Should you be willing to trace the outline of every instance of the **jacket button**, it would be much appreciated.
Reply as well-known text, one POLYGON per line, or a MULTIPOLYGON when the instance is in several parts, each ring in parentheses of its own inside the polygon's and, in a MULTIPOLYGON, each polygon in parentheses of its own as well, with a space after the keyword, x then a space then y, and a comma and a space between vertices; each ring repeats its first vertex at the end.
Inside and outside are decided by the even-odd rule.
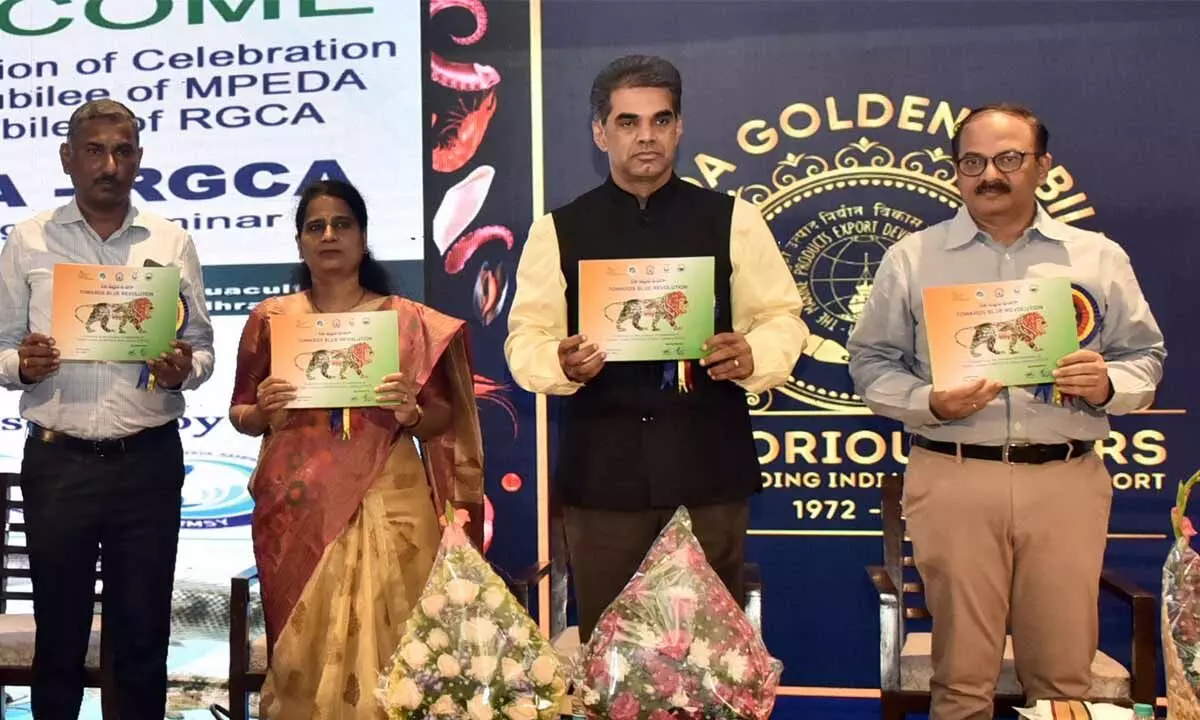
POLYGON ((641 418, 642 422, 645 423, 650 422, 654 420, 654 417, 651 415, 646 415, 641 418))

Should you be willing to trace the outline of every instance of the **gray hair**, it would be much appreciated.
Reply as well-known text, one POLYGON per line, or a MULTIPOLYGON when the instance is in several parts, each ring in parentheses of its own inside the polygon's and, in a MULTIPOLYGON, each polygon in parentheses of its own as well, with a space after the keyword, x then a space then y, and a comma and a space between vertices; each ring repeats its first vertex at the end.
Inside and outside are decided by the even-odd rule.
POLYGON ((127 107, 121 103, 111 99, 106 98, 90 101, 76 109, 70 117, 67 135, 68 143, 72 140, 84 123, 97 119, 124 120, 130 122, 133 127, 135 144, 139 141, 138 121, 136 115, 127 107))

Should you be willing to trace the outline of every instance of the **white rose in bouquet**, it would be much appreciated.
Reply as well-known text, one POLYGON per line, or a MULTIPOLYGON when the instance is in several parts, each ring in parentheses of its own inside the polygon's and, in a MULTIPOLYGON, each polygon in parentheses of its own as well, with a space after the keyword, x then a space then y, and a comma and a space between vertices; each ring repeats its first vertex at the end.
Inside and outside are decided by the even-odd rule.
POLYGON ((426 645, 432 650, 441 650, 450 646, 450 639, 447 633, 440 628, 435 628, 429 632, 426 641, 426 645))
POLYGON ((414 681, 408 678, 405 678, 394 686, 389 696, 388 700, 401 708, 412 709, 419 707, 423 700, 423 694, 414 681))
POLYGON ((461 638, 464 642, 482 645, 486 645, 494 641, 497 631, 497 626, 488 617, 478 617, 464 621, 460 629, 461 638))
POLYGON ((535 682, 542 685, 550 685, 559 671, 559 662, 557 658, 551 655, 539 655, 532 665, 531 670, 531 675, 535 682))
POLYGON ((537 708, 533 701, 528 698, 521 698, 506 707, 503 711, 509 720, 537 720, 539 716, 537 708))
POLYGON ((501 671, 502 677, 506 683, 514 683, 523 678, 525 671, 521 663, 511 658, 505 657, 501 663, 501 671))
POLYGON ((484 602, 489 610, 494 610, 498 609, 505 599, 505 594, 500 588, 492 587, 486 590, 484 594, 484 602))
POLYGON ((477 694, 468 701, 468 710, 471 720, 492 720, 494 715, 494 711, 482 694, 477 694))
POLYGON ((497 659, 491 655, 472 658, 469 674, 481 683, 486 684, 490 682, 495 674, 497 666, 497 659))
POLYGON ((441 695, 429 710, 432 714, 438 716, 458 716, 459 709, 453 698, 449 695, 441 695))
POLYGON ((429 648, 423 643, 419 641, 410 641, 403 646, 401 650, 401 656, 408 665, 413 668, 419 668, 424 667, 428 660, 429 654, 429 648))
POLYGON ((447 582, 446 593, 449 600, 453 605, 462 606, 472 602, 476 598, 479 593, 479 585, 469 580, 461 578, 458 578, 447 582))
POLYGON ((422 611, 431 618, 437 618, 444 607, 446 603, 446 596, 439 593, 428 596, 422 598, 420 602, 422 611))
POLYGON ((460 674, 461 668, 460 664, 454 656, 446 654, 442 654, 438 659, 437 664, 438 669, 442 677, 447 678, 455 678, 460 674))

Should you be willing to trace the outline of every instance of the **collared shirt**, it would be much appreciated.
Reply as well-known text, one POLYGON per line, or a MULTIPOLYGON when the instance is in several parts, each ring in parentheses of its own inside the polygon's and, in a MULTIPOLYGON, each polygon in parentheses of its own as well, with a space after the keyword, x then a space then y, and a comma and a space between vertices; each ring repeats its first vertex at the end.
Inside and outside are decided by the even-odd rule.
MULTIPOLYGON (((736 383, 749 393, 760 393, 784 383, 792 371, 809 334, 801 317, 802 299, 768 225, 754 205, 737 198, 732 213, 729 254, 732 267, 730 294, 733 330, 744 334, 754 361, 754 374, 736 383)), ((504 346, 510 370, 517 383, 527 391, 553 395, 572 395, 582 386, 568 379, 560 366, 556 346, 568 336, 566 280, 562 272, 558 239, 552 214, 545 214, 532 224, 516 273, 516 290, 508 320, 509 333, 504 346)))
POLYGON ((122 226, 107 240, 102 240, 85 220, 75 201, 16 225, 0 253, 0 385, 11 390, 24 390, 19 407, 22 417, 44 427, 85 439, 117 439, 180 418, 186 403, 179 391, 194 389, 210 378, 213 368, 213 333, 205 302, 201 268, 191 236, 177 224, 131 207, 122 226), (158 389, 151 391, 137 387, 144 363, 62 362, 58 372, 31 386, 20 382, 18 346, 29 332, 51 335, 53 268, 58 262, 142 267, 147 259, 164 266, 179 266, 181 273, 181 294, 188 307, 188 319, 181 338, 193 347, 191 374, 177 391, 158 389))
POLYGON ((1166 353, 1163 337, 1123 249, 1101 233, 1086 231, 1055 220, 1039 205, 1033 225, 1010 247, 999 245, 977 227, 965 206, 951 219, 904 238, 888 250, 876 274, 871 296, 849 339, 850 369, 857 391, 874 413, 902 421, 908 431, 936 440, 974 444, 1059 443, 1071 440, 1100 440, 1109 436, 1108 414, 1119 415, 1146 408, 1152 403, 1166 353), (941 422, 930 411, 931 369, 923 318, 922 289, 932 286, 1066 276, 1095 300, 1100 329, 1084 347, 1104 356, 1114 392, 1106 406, 1096 407, 1077 397, 1060 406, 1042 401, 1027 387, 1008 387, 977 413, 960 420, 941 422))

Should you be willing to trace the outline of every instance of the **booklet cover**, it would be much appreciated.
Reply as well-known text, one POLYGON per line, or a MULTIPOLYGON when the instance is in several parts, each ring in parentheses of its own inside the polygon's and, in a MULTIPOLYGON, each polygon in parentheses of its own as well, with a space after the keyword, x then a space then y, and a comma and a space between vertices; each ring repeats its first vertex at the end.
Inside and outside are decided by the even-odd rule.
POLYGON ((700 346, 714 334, 715 264, 713 257, 682 257, 603 260, 582 260, 579 264, 578 324, 580 333, 607 355, 606 362, 676 360, 698 359, 704 355, 700 346))
POLYGON ((375 388, 382 384, 382 378, 399 370, 398 316, 393 310, 343 313, 277 315, 270 318, 271 350, 271 375, 293 384, 297 389, 297 397, 287 408, 333 408, 377 406, 375 388))
POLYGON ((171 351, 170 342, 176 338, 178 301, 180 289, 180 269, 176 267, 149 267, 115 266, 61 263, 54 266, 51 321, 51 333, 62 360, 126 362, 143 362, 171 351))
POLYGON ((925 323, 935 389, 939 390, 983 378, 993 379, 1009 386, 1032 385, 1053 382, 1052 373, 1058 360, 1079 348, 1071 286, 1069 278, 1036 278, 1021 280, 925 288, 923 294, 925 323))

